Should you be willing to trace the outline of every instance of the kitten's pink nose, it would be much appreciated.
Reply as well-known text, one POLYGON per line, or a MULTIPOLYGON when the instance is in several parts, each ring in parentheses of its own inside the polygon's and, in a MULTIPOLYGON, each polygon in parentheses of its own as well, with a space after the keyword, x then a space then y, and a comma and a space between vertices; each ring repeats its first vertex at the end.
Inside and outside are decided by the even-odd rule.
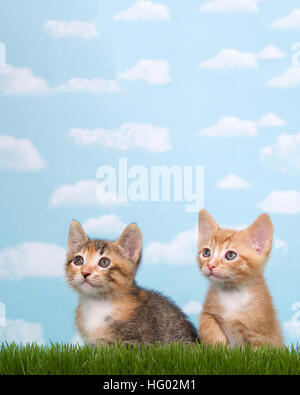
POLYGON ((214 262, 209 263, 207 264, 208 268, 210 271, 211 273, 216 266, 216 263, 214 262))

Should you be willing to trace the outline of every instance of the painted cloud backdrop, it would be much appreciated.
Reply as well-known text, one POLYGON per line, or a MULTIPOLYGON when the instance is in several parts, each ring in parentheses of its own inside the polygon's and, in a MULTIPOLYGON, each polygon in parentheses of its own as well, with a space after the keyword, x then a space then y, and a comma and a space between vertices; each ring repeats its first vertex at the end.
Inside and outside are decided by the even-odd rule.
POLYGON ((0 66, 0 167, 1 187, 0 296, 0 334, 3 340, 21 342, 77 341, 73 319, 76 296, 64 284, 63 269, 68 225, 73 218, 79 220, 91 236, 116 238, 128 222, 138 222, 144 236, 144 259, 137 279, 142 285, 162 291, 173 298, 196 323, 208 284, 201 277, 196 264, 197 214, 185 212, 185 202, 142 202, 122 204, 101 204, 96 198, 96 169, 104 164, 117 168, 119 158, 127 157, 128 165, 205 166, 205 206, 222 226, 241 229, 248 225, 263 211, 271 213, 276 232, 273 253, 266 271, 266 276, 282 322, 287 343, 300 341, 298 317, 300 296, 299 233, 300 198, 300 126, 299 122, 300 84, 300 3, 294 0, 198 0, 185 2, 178 0, 95 0, 64 2, 56 0, 46 2, 5 0, 0 4, 0 41, 6 45, 6 64, 0 66), (2 325, 4 304, 6 309, 6 326, 2 325))

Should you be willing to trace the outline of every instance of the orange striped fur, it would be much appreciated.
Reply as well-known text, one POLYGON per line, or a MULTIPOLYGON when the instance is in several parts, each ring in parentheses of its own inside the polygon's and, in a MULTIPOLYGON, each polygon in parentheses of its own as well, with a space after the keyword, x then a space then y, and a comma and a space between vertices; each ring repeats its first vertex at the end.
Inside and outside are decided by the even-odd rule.
POLYGON ((242 345, 247 342, 256 346, 260 344, 270 344, 276 346, 284 345, 280 327, 268 288, 263 277, 263 272, 272 248, 273 228, 270 218, 267 214, 261 215, 247 230, 239 231, 221 229, 206 211, 202 210, 199 215, 199 223, 198 260, 201 271, 210 281, 210 286, 200 318, 199 329, 199 335, 204 343, 214 345, 218 343, 226 344, 231 346, 242 345))

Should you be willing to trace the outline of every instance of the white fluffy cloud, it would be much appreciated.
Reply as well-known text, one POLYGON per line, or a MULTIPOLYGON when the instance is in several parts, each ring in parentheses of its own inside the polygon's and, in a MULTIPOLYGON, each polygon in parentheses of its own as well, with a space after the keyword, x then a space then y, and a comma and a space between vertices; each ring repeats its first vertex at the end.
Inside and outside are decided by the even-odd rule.
POLYGON ((294 9, 288 16, 275 22, 271 25, 272 28, 277 29, 288 31, 293 31, 291 30, 300 31, 300 8, 297 9, 294 9))
POLYGON ((40 155, 38 151, 31 141, 27 139, 21 139, 15 138, 11 136, 5 135, 0 135, 0 170, 14 170, 27 172, 30 171, 36 171, 42 169, 45 165, 44 161, 40 155))
POLYGON ((206 3, 199 8, 201 12, 219 13, 228 12, 258 12, 258 3, 263 0, 213 0, 206 3))
POLYGON ((58 38, 69 36, 73 36, 85 39, 90 39, 99 35, 96 27, 94 23, 90 22, 86 22, 74 20, 69 22, 60 20, 50 20, 45 23, 45 29, 50 32, 51 35, 58 38))
POLYGON ((21 95, 41 95, 50 93, 52 90, 46 81, 42 78, 34 75, 30 69, 26 68, 19 68, 9 65, 4 66, 6 67, 0 67, 0 93, 8 94, 21 95))
POLYGON ((293 317, 292 317, 291 321, 285 322, 284 325, 284 329, 288 336, 294 339, 299 339, 300 337, 300 323, 299 319, 300 315, 300 302, 294 302, 292 306, 292 311, 294 311, 293 317))
POLYGON ((265 200, 259 203, 258 207, 267 212, 277 214, 282 214, 291 215, 300 213, 300 192, 293 190, 275 190, 268 195, 265 200))
POLYGON ((217 187, 220 189, 239 190, 246 190, 252 188, 253 185, 247 182, 240 177, 234 174, 230 174, 225 177, 225 178, 221 180, 217 183, 217 187))
POLYGON ((93 79, 77 78, 73 78, 66 82, 60 85, 56 89, 57 91, 66 92, 85 92, 99 94, 106 94, 117 93, 121 91, 121 89, 117 81, 113 80, 106 80, 98 78, 93 79))
POLYGON ((17 319, 13 320, 12 319, 8 319, 4 328, 2 328, 2 332, 1 341, 5 341, 9 343, 15 342, 16 344, 20 344, 35 343, 39 345, 45 344, 45 341, 43 337, 43 330, 41 324, 37 323, 28 322, 21 319, 17 319))
POLYGON ((164 152, 170 150, 172 147, 170 141, 170 131, 166 128, 153 126, 149 124, 123 123, 118 130, 90 129, 71 129, 68 133, 69 138, 76 144, 81 145, 86 145, 95 144, 107 147, 113 147, 122 151, 134 148, 142 148, 150 152, 164 152))
POLYGON ((192 315, 198 315, 201 313, 202 309, 202 305, 197 301, 192 300, 183 307, 183 311, 185 314, 192 315))
POLYGON ((267 85, 271 87, 280 87, 285 88, 298 86, 300 83, 300 67, 298 66, 293 66, 289 68, 280 76, 276 77, 272 79, 267 82, 267 85))
POLYGON ((138 80, 142 80, 150 84, 157 85, 162 85, 171 82, 170 69, 169 64, 167 60, 159 59, 144 59, 139 61, 134 68, 123 72, 118 75, 118 78, 121 79, 134 81, 138 80))
POLYGON ((227 116, 222 118, 214 125, 203 130, 199 134, 200 136, 215 137, 220 137, 224 136, 228 137, 247 136, 258 136, 258 127, 262 128, 265 127, 274 127, 283 126, 286 122, 275 114, 271 113, 265 115, 259 121, 241 120, 236 117, 231 117, 227 116))
POLYGON ((168 7, 162 4, 158 4, 151 1, 147 1, 139 0, 134 3, 129 9, 116 14, 114 18, 117 20, 128 21, 142 21, 163 20, 165 21, 170 19, 170 15, 168 7))
POLYGON ((106 205, 125 204, 125 202, 121 202, 116 194, 111 193, 106 191, 102 184, 94 180, 83 180, 77 182, 74 184, 66 184, 62 185, 55 190, 52 195, 50 199, 50 206, 54 207, 61 206, 82 207, 102 205, 106 205))
POLYGON ((210 70, 229 69, 258 69, 259 65, 258 60, 279 59, 285 57, 285 53, 273 45, 269 45, 264 48, 259 52, 257 54, 248 52, 242 52, 235 49, 223 49, 213 58, 207 60, 200 63, 199 68, 204 69, 210 70))
POLYGON ((14 246, 4 248, 0 250, 0 278, 17 279, 27 277, 57 277, 62 275, 65 261, 65 249, 54 244, 39 242, 25 242, 14 246))
POLYGON ((217 124, 207 128, 203 130, 198 134, 201 136, 214 137, 229 136, 227 137, 244 136, 257 136, 257 128, 254 122, 246 120, 241 120, 235 117, 222 117, 217 123, 217 124))
POLYGON ((203 69, 213 70, 224 69, 258 69, 258 64, 256 56, 254 54, 247 52, 241 52, 235 49, 223 49, 213 58, 200 63, 199 67, 203 69))
POLYGON ((281 59, 285 57, 286 56, 285 52, 282 51, 276 47, 272 45, 269 45, 264 48, 256 55, 258 59, 268 60, 269 59, 281 59))
POLYGON ((109 234, 120 235, 126 226, 126 224, 122 222, 118 216, 112 214, 110 215, 103 215, 97 218, 89 218, 83 223, 83 227, 87 233, 102 235, 105 234, 109 234))
POLYGON ((59 206, 63 205, 72 206, 85 206, 96 205, 98 204, 96 192, 98 183, 94 180, 84 180, 82 181, 77 181, 74 185, 70 184, 66 184, 59 187, 54 191, 51 197, 50 202, 50 206, 59 206))
POLYGON ((106 80, 99 78, 90 79, 84 78, 72 78, 66 82, 56 87, 50 87, 47 81, 40 77, 34 75, 30 69, 26 68, 19 68, 9 65, 0 68, 0 93, 11 95, 43 95, 58 92, 85 92, 99 94, 119 93, 121 89, 118 82, 114 80, 106 80))
POLYGON ((272 160, 283 172, 288 172, 292 170, 300 170, 300 133, 290 135, 284 134, 277 136, 276 144, 261 148, 260 158, 264 161, 268 161, 272 160))
POLYGON ((170 242, 166 244, 158 241, 152 242, 147 245, 145 249, 144 256, 144 261, 147 263, 161 263, 184 264, 191 263, 195 262, 197 249, 197 228, 195 228, 185 231, 178 233, 174 239, 170 242))
POLYGON ((275 114, 273 113, 269 113, 264 116, 259 120, 256 122, 257 126, 262 128, 265 127, 280 127, 285 125, 286 123, 286 121, 275 114))

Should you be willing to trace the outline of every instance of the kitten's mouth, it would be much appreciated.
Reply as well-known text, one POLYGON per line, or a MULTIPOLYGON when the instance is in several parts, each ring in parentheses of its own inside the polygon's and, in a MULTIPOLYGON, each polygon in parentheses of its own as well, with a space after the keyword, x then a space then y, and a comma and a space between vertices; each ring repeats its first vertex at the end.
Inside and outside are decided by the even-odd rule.
POLYGON ((210 272, 208 276, 208 278, 222 280, 226 280, 226 277, 221 276, 212 272, 210 272))
POLYGON ((80 287, 88 289, 90 287, 94 288, 96 290, 101 293, 107 293, 107 292, 106 288, 102 285, 98 284, 93 284, 87 279, 86 279, 81 282, 80 287))
POLYGON ((219 278, 219 277, 216 273, 211 270, 207 273, 207 277, 215 277, 219 278))
POLYGON ((92 287, 94 287, 93 283, 92 285, 91 282, 87 279, 83 280, 83 282, 81 284, 81 286, 88 285, 92 287))

